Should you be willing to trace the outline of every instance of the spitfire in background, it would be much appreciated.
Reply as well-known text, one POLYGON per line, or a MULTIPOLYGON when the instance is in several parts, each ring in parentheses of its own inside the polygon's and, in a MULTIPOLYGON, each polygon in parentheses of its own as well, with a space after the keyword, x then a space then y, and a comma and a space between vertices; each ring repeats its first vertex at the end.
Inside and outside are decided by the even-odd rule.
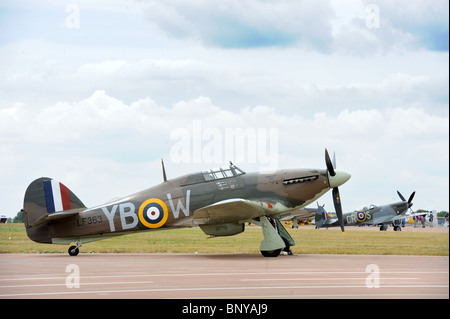
POLYGON ((325 152, 326 169, 284 169, 268 173, 247 173, 230 162, 229 167, 195 173, 172 179, 167 179, 163 163, 163 183, 126 197, 117 199, 98 206, 87 208, 75 194, 63 184, 46 177, 37 179, 30 184, 25 193, 23 210, 26 230, 30 239, 40 243, 65 244, 77 243, 68 249, 70 255, 77 255, 82 244, 111 237, 137 232, 199 226, 205 234, 212 237, 236 235, 244 231, 246 222, 261 226, 264 238, 259 248, 264 257, 277 257, 283 249, 290 254, 290 248, 295 242, 279 221, 282 214, 304 207, 315 201, 331 189, 339 226, 344 233, 341 200, 338 188, 350 179, 351 175, 345 172, 335 170, 335 156, 331 162, 327 149, 325 152))
MULTIPOLYGON (((361 210, 357 210, 353 212, 344 214, 342 219, 345 225, 380 225, 380 230, 384 231, 388 229, 388 225, 392 225, 395 231, 401 231, 400 221, 405 218, 407 218, 425 214, 427 213, 422 213, 406 215, 407 212, 413 205, 412 201, 415 195, 415 192, 412 193, 407 201, 399 191, 397 192, 401 200, 402 201, 394 203, 380 206, 371 205, 361 210)), ((337 217, 332 213, 328 214, 323 206, 318 206, 315 216, 315 220, 316 228, 329 227, 335 227, 340 225, 337 217)))

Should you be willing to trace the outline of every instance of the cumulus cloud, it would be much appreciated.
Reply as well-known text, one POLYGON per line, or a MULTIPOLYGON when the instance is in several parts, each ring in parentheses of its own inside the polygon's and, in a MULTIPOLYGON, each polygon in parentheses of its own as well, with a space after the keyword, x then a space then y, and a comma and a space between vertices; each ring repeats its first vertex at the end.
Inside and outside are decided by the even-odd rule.
POLYGON ((343 3, 337 1, 332 4, 337 16, 333 23, 334 50, 354 55, 369 55, 379 52, 387 53, 392 51, 405 52, 414 49, 426 49, 436 51, 449 51, 449 42, 448 1, 435 1, 431 3, 424 1, 416 1, 412 3, 403 0, 393 1, 380 1, 374 2, 369 0, 355 1, 350 0, 343 3))
POLYGON ((150 134, 167 135, 175 127, 189 127, 193 119, 203 120, 206 125, 219 128, 252 126, 275 127, 286 129, 286 135, 292 134, 292 128, 304 134, 315 127, 322 126, 318 132, 320 139, 331 135, 333 131, 339 132, 339 137, 351 136, 357 138, 362 134, 377 129, 390 137, 402 135, 425 136, 445 135, 448 130, 447 118, 432 114, 421 108, 409 107, 401 107, 382 109, 352 110, 344 109, 335 116, 322 112, 313 113, 313 117, 299 113, 286 114, 268 106, 245 107, 238 111, 231 111, 215 105, 209 97, 201 96, 192 100, 180 101, 168 107, 159 105, 149 97, 143 98, 128 104, 109 95, 104 90, 98 90, 86 99, 73 102, 62 101, 37 111, 33 116, 28 116, 24 111, 25 105, 21 104, 0 110, 2 133, 12 132, 21 135, 28 141, 45 143, 49 142, 78 141, 95 136, 108 135, 109 131, 119 132, 133 132, 133 134, 150 134))
POLYGON ((199 41, 203 44, 225 48, 250 48, 254 47, 293 46, 324 53, 339 51, 354 55, 364 55, 395 50, 402 51, 419 47, 440 51, 448 51, 448 1, 436 1, 431 5, 427 2, 417 2, 411 4, 402 0, 396 1, 379 1, 375 4, 370 1, 295 1, 287 0, 274 2, 258 1, 222 1, 208 2, 171 0, 163 1, 149 1, 140 1, 146 17, 168 35, 175 38, 199 41), (372 7, 376 8, 376 25, 371 24, 373 12, 372 7))
POLYGON ((288 0, 273 2, 255 1, 223 1, 207 2, 169 0, 171 1, 146 1, 145 14, 151 22, 155 23, 169 35, 178 38, 190 38, 198 40, 208 45, 226 48, 241 48, 262 47, 296 45, 321 51, 328 50, 331 38, 329 21, 333 13, 327 1, 294 1, 288 0))
MULTIPOLYGON (((295 113, 286 114, 267 106, 246 107, 238 111, 230 111, 216 104, 208 97, 201 96, 192 100, 180 101, 168 107, 159 105, 148 97, 127 104, 103 91, 97 91, 85 99, 73 102, 62 101, 39 111, 32 117, 23 112, 24 105, 17 105, 0 111, 0 126, 2 134, 7 133, 10 139, 2 139, 1 147, 3 151, 1 176, 5 176, 26 166, 27 176, 52 175, 73 183, 87 192, 97 193, 99 187, 86 182, 83 178, 98 180, 110 192, 114 192, 112 186, 117 179, 126 184, 126 191, 136 191, 149 185, 149 179, 156 183, 160 180, 159 158, 166 158, 166 166, 171 168, 171 177, 206 168, 205 164, 219 166, 237 158, 241 160, 238 164, 248 171, 257 170, 268 163, 258 163, 259 157, 249 158, 248 153, 239 154, 240 149, 234 144, 225 144, 225 137, 229 129, 239 128, 244 133, 251 129, 257 138, 262 129, 267 139, 271 129, 276 129, 277 157, 277 168, 300 167, 324 167, 323 152, 324 147, 337 151, 338 168, 351 171, 353 176, 350 188, 364 188, 368 180, 374 188, 379 183, 393 183, 408 189, 412 180, 417 183, 422 178, 429 179, 430 167, 440 167, 443 171, 448 160, 448 116, 437 116, 418 108, 404 108, 357 110, 343 110, 335 116, 321 112, 306 116, 295 113), (189 136, 190 157, 180 165, 171 161, 170 153, 180 140, 171 138, 176 129, 183 129, 189 136), (197 143, 203 153, 211 146, 213 135, 218 132, 220 139, 220 158, 214 158, 214 163, 200 155, 200 161, 196 162, 192 154, 193 144, 197 143), (195 136, 196 128, 200 130, 201 135, 195 136), (225 158, 232 153, 235 158, 225 158), (226 147, 234 148, 231 152, 226 147), (404 178, 409 173, 412 177, 404 178), (424 153, 431 155, 423 157, 424 153)), ((429 191, 419 183, 413 186, 425 196, 429 191)), ((349 201, 356 207, 361 204, 357 197, 349 201)), ((442 172, 431 171, 437 181, 442 172)), ((270 145, 264 141, 265 150, 268 155, 270 145)), ((101 192, 101 197, 107 200, 109 195, 101 192)), ((377 189, 382 193, 387 192, 381 188, 377 189)), ((444 189, 449 185, 438 185, 444 189)))
POLYGON ((383 18, 381 23, 385 22, 390 28, 404 32, 411 36, 411 44, 416 46, 438 51, 449 51, 449 18, 448 20, 449 5, 449 1, 434 1, 431 3, 427 1, 422 1, 411 3, 404 0, 397 0, 395 1, 381 1, 377 3, 382 11, 379 15, 383 18))

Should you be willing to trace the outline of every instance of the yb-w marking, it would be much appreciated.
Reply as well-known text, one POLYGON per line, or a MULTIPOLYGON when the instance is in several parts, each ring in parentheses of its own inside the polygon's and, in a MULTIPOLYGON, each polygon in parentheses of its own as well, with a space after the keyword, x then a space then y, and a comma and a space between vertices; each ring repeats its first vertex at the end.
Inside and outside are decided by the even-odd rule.
MULTIPOLYGON (((167 222, 169 213, 167 206, 162 200, 156 198, 152 198, 143 202, 140 206, 137 215, 136 212, 136 208, 134 204, 130 202, 113 205, 109 211, 108 207, 102 207, 102 210, 108 220, 111 232, 115 232, 116 228, 114 222, 114 218, 118 209, 119 212, 122 230, 125 230, 133 228, 137 226, 139 221, 147 228, 158 228, 163 226, 167 222)), ((186 218, 189 216, 190 194, 190 190, 187 190, 185 198, 186 202, 186 207, 179 198, 176 208, 170 193, 167 194, 167 198, 174 218, 177 219, 180 217, 180 210, 186 218)))

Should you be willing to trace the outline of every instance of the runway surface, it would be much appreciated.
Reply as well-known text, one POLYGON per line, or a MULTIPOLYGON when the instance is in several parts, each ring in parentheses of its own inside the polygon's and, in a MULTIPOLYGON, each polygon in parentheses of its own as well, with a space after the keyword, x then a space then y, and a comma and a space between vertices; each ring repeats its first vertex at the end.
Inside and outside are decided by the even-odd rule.
POLYGON ((71 257, 65 254, 0 254, 0 299, 15 298, 82 298, 86 299, 101 298, 238 298, 284 298, 418 298, 449 299, 449 258, 434 256, 310 255, 282 256, 275 258, 265 258, 259 255, 221 254, 81 254, 76 257, 71 257))

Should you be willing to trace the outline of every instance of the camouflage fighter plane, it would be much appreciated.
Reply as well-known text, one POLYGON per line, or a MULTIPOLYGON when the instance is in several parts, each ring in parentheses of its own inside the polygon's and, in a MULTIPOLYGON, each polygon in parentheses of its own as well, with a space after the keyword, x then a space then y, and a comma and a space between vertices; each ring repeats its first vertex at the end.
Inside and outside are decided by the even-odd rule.
MULTIPOLYGON (((279 214, 306 206, 332 189, 335 207, 340 218, 342 211, 338 187, 348 181, 351 175, 345 172, 335 170, 326 149, 325 156, 327 169, 283 169, 268 173, 246 173, 231 163, 228 168, 199 172, 168 180, 162 161, 163 183, 126 197, 114 200, 98 206, 87 208, 73 192, 64 185, 50 178, 45 177, 34 180, 28 187, 25 194, 23 210, 27 234, 34 242, 57 244, 77 244, 68 248, 69 255, 76 256, 82 244, 116 236, 142 231, 199 226, 205 234, 213 237, 235 235, 244 231, 246 221, 262 227, 264 238, 259 248, 264 257, 277 257, 283 249, 290 253, 289 247, 296 244, 279 221, 279 214)), ((343 221, 341 227, 344 233, 343 221)))
MULTIPOLYGON (((344 224, 348 226, 363 225, 380 225, 380 231, 386 231, 390 223, 394 227, 394 231, 401 231, 401 220, 407 217, 412 217, 419 214, 405 215, 409 208, 413 205, 412 200, 414 198, 415 192, 412 193, 407 201, 399 191, 396 191, 402 201, 381 206, 371 205, 367 208, 366 206, 361 210, 356 210, 353 212, 343 214, 344 224)), ((329 227, 334 227, 339 225, 338 219, 333 215, 328 214, 324 208, 324 205, 319 206, 315 215, 315 220, 316 228, 329 227)))

